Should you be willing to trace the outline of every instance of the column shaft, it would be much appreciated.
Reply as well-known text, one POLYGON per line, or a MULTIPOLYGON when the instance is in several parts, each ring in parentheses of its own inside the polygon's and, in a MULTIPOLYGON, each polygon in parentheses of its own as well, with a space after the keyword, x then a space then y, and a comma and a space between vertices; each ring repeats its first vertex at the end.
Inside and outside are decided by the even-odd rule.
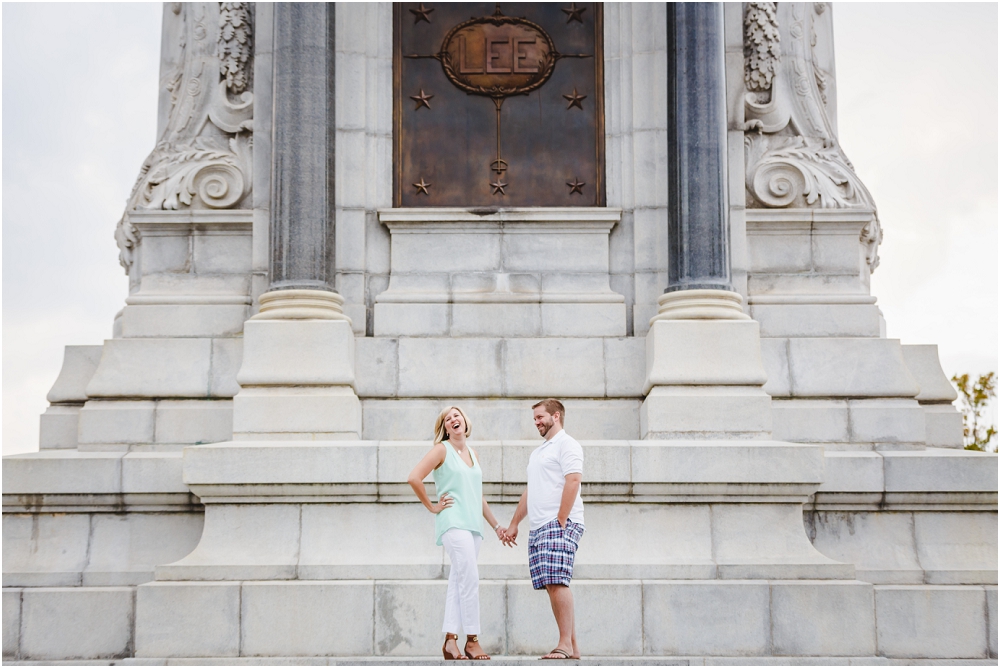
POLYGON ((667 292, 692 289, 732 290, 729 254, 726 143, 726 101, 723 5, 715 3, 667 3, 668 67, 669 260, 667 292))
POLYGON ((274 102, 272 163, 270 283, 269 290, 306 289, 333 291, 334 263, 334 123, 335 3, 274 3, 274 102))

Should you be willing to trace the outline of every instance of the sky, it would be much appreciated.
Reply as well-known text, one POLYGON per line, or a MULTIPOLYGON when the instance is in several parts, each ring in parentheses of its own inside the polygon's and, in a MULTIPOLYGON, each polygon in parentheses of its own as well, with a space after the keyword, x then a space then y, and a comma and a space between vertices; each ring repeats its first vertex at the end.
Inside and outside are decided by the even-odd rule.
MULTIPOLYGON (((127 295, 127 279, 118 262, 113 233, 139 169, 155 142, 161 4, 2 4, 2 335, 2 430, 4 455, 37 450, 39 415, 46 409, 45 395, 60 372, 63 345, 98 344, 111 336, 113 319, 127 295)), ((946 374, 996 372, 998 283, 997 4, 857 4, 833 3, 840 141, 877 203, 885 235, 871 286, 887 321, 887 335, 906 344, 937 343, 946 374)))

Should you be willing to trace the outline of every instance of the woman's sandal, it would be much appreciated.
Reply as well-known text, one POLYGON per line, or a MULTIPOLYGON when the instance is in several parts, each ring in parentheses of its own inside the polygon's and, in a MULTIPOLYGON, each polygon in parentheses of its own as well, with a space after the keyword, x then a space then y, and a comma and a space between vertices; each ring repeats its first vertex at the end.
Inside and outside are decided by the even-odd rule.
POLYGON ((447 644, 449 640, 455 640, 457 646, 458 634, 446 633, 445 643, 442 648, 443 655, 445 660, 467 660, 467 657, 460 653, 452 654, 447 650, 447 644))
POLYGON ((555 648, 546 655, 539 658, 539 660, 569 660, 573 659, 570 654, 563 650, 559 648, 555 648), (551 654, 561 654, 563 657, 550 657, 551 654))
POLYGON ((472 655, 468 650, 468 645, 473 642, 477 643, 479 642, 478 635, 468 635, 467 638, 465 653, 467 658, 471 660, 489 660, 492 658, 486 654, 472 655))

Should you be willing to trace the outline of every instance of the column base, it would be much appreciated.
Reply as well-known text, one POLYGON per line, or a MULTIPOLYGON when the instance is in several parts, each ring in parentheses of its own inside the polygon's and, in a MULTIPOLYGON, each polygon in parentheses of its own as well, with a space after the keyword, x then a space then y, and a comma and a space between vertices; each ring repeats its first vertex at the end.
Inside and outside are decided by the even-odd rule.
POLYGON ((651 319, 650 324, 658 320, 751 320, 742 308, 742 296, 735 291, 706 289, 691 289, 665 293, 658 298, 659 313, 651 319))
POLYGON ((360 439, 362 427, 360 402, 354 390, 355 368, 354 336, 350 319, 342 312, 343 298, 334 292, 290 289, 269 292, 260 296, 261 312, 246 322, 244 329, 244 356, 237 380, 242 387, 234 399, 233 440, 321 440, 360 439))
POLYGON ((739 293, 720 290, 685 290, 664 294, 659 299, 660 313, 651 320, 646 340, 647 354, 646 397, 640 410, 640 432, 643 439, 764 439, 772 437, 771 398, 762 388, 767 379, 762 360, 759 325, 741 311, 742 298, 739 293))

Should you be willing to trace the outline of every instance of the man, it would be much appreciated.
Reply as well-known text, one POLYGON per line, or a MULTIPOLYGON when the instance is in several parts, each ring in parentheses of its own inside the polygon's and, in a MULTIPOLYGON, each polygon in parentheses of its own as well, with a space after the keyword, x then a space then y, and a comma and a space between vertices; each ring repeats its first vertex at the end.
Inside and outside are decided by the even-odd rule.
POLYGON ((505 544, 514 544, 521 520, 527 515, 529 519, 529 568, 534 589, 547 591, 559 631, 559 645, 542 659, 580 659, 575 630, 573 595, 569 587, 572 576, 575 554, 584 531, 583 502, 580 494, 583 466, 583 450, 579 443, 564 431, 565 408, 559 400, 549 398, 532 406, 535 425, 545 442, 531 453, 527 469, 527 488, 521 497, 506 534, 505 544))

